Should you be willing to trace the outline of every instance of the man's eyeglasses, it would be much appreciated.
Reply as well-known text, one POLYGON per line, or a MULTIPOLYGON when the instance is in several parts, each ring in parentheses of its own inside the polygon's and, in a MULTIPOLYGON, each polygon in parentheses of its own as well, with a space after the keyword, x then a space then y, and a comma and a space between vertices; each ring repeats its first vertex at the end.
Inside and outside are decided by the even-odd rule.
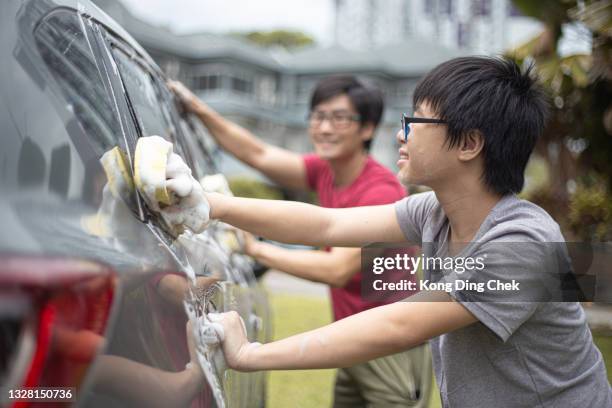
POLYGON ((404 142, 407 142, 411 127, 410 125, 413 123, 425 123, 442 124, 446 124, 447 121, 440 119, 428 118, 414 117, 410 117, 403 113, 401 121, 401 125, 404 133, 404 142))
POLYGON ((329 120, 331 125, 336 129, 345 128, 349 127, 352 122, 357 122, 361 119, 360 115, 356 114, 346 111, 334 111, 330 113, 323 112, 319 111, 313 111, 309 113, 307 118, 310 126, 315 128, 320 126, 324 120, 329 120))

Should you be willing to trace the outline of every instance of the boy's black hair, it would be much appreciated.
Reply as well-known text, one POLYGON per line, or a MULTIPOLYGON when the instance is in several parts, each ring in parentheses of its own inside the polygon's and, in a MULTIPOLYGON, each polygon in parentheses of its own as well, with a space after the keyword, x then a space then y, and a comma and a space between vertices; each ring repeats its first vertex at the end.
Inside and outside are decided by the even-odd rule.
POLYGON ((417 109, 421 103, 427 103, 436 115, 448 122, 447 141, 449 148, 460 145, 469 130, 478 130, 484 135, 484 145, 483 149, 484 165, 483 179, 486 186, 492 191, 502 195, 521 192, 524 182, 524 170, 538 138, 544 129, 548 114, 548 98, 542 89, 531 76, 532 64, 523 73, 515 62, 505 58, 472 56, 452 59, 439 65, 427 74, 418 84, 413 95, 413 107, 417 109))
MULTIPOLYGON (((360 117, 360 123, 362 126, 368 123, 372 124, 375 130, 381 119, 384 109, 384 105, 382 92, 378 89, 373 87, 368 87, 351 75, 334 75, 322 79, 316 86, 310 101, 310 109, 311 111, 319 104, 339 95, 346 94, 350 100, 360 117)), ((370 150, 372 139, 364 142, 364 148, 367 152, 370 150)))

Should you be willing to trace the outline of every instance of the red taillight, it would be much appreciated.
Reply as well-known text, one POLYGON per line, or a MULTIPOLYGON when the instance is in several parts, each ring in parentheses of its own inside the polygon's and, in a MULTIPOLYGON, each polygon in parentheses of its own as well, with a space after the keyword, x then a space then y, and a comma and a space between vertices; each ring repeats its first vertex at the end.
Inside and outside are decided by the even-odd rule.
MULTIPOLYGON (((0 257, 0 296, 19 296, 28 298, 30 306, 27 313, 23 318, 28 320, 31 328, 30 340, 34 345, 27 359, 21 358, 16 359, 15 364, 23 364, 25 367, 14 367, 14 371, 22 374, 13 379, 13 387, 79 387, 91 363, 103 344, 103 337, 112 304, 116 281, 115 275, 110 268, 94 262, 66 259, 48 258, 0 257)), ((15 403, 13 407, 26 407, 31 403, 15 403)), ((45 406, 53 406, 46 402, 45 406)))

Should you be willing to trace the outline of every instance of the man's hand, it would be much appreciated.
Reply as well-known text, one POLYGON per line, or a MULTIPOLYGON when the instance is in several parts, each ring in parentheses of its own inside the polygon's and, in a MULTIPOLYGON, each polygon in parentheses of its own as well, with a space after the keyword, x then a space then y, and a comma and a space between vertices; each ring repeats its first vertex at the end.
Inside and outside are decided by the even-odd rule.
POLYGON ((249 232, 240 230, 239 233, 243 243, 242 248, 242 252, 246 255, 256 259, 257 257, 257 250, 259 241, 249 232))
POLYGON ((250 371, 248 360, 249 360, 249 355, 253 350, 262 345, 259 343, 249 343, 244 322, 238 313, 234 311, 223 313, 208 313, 208 319, 215 324, 220 325, 222 329, 218 333, 220 342, 221 340, 226 363, 229 368, 240 371, 250 371))
POLYGON ((210 214, 210 206, 201 185, 191 174, 191 170, 179 155, 172 152, 172 144, 157 136, 139 138, 136 149, 134 171, 134 178, 136 186, 151 209, 160 214, 164 221, 177 235, 182 233, 186 227, 195 233, 201 233, 208 225, 210 214))
POLYGON ((171 91, 175 92, 174 93, 181 102, 187 111, 194 112, 201 108, 205 105, 200 101, 198 97, 189 90, 185 85, 178 81, 169 80, 167 84, 171 91))
POLYGON ((171 225, 181 230, 185 227, 196 233, 202 232, 209 224, 210 205, 207 200, 203 189, 199 182, 192 177, 190 168, 184 163, 181 157, 174 153, 169 157, 166 172, 166 188, 178 198, 178 201, 174 204, 161 209, 161 213, 165 220, 171 225))

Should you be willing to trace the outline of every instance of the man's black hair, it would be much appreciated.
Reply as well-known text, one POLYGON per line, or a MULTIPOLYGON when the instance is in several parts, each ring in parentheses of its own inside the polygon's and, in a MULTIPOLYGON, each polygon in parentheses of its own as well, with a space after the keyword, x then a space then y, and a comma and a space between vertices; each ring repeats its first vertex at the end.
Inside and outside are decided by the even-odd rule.
POLYGON ((523 188, 525 167, 538 138, 544 129, 548 114, 548 98, 542 89, 531 76, 533 65, 529 66, 523 73, 515 62, 505 58, 472 56, 456 58, 440 64, 426 75, 418 84, 413 95, 413 108, 418 108, 420 104, 427 103, 436 115, 448 122, 447 144, 449 148, 460 145, 469 130, 479 130, 484 137, 483 155, 484 159, 484 183, 491 191, 503 195, 520 192, 523 188))
MULTIPOLYGON (((371 123, 375 130, 381 119, 384 108, 383 96, 381 91, 376 88, 366 86, 353 76, 347 75, 336 75, 323 78, 317 85, 312 95, 310 102, 310 110, 312 111, 317 105, 330 99, 343 94, 347 95, 360 117, 360 122, 361 126, 371 123)), ((370 150, 372 139, 364 142, 364 147, 366 151, 370 150)))

